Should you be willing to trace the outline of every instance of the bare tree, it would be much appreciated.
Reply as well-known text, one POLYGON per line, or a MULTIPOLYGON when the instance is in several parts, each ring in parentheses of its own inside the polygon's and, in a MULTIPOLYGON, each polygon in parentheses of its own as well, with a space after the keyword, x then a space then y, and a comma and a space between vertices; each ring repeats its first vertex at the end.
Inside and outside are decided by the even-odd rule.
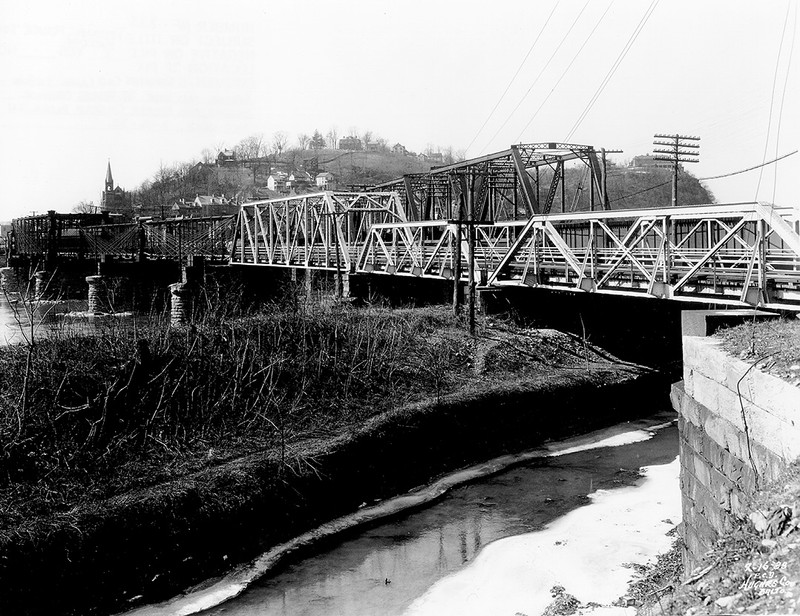
POLYGON ((77 204, 73 207, 72 211, 75 213, 96 213, 99 207, 95 206, 93 201, 82 201, 77 204))
POLYGON ((254 134, 240 141, 234 149, 236 155, 240 160, 247 159, 258 158, 262 150, 264 138, 262 134, 254 134))
POLYGON ((301 150, 305 150, 310 142, 310 135, 303 133, 297 135, 297 139, 298 145, 301 150))
POLYGON ((334 125, 328 132, 326 137, 327 137, 328 144, 331 149, 337 149, 338 143, 338 129, 334 125))
POLYGON ((282 131, 278 131, 273 134, 272 139, 272 145, 271 152, 279 156, 285 148, 288 141, 288 137, 286 133, 282 131))
POLYGON ((361 138, 364 144, 365 145, 371 142, 373 138, 373 132, 370 130, 365 130, 363 133, 361 138))
POLYGON ((348 136, 351 137, 358 137, 358 128, 354 126, 351 126, 348 130, 348 136))
POLYGON ((204 148, 201 153, 201 161, 205 164, 209 164, 215 162, 215 156, 213 152, 210 148, 204 148))

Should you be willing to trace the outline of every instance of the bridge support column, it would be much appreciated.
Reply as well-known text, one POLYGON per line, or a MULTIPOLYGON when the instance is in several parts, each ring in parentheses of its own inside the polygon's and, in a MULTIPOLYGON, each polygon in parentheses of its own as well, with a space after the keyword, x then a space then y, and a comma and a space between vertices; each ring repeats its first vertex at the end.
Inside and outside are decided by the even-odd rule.
POLYGON ((8 293, 17 290, 18 280, 14 268, 8 267, 0 268, 0 292, 8 293))
POLYGON ((108 299, 108 289, 106 283, 105 277, 100 275, 92 275, 85 278, 88 285, 88 312, 96 314, 110 311, 110 305, 108 299))
POLYGON ((189 285, 185 282, 177 282, 169 285, 170 293, 170 306, 171 326, 180 326, 185 324, 189 321, 190 301, 190 292, 189 285))
POLYGON ((34 292, 36 300, 46 299, 53 294, 51 289, 53 280, 53 273, 43 270, 37 272, 35 272, 34 277, 35 281, 34 292))

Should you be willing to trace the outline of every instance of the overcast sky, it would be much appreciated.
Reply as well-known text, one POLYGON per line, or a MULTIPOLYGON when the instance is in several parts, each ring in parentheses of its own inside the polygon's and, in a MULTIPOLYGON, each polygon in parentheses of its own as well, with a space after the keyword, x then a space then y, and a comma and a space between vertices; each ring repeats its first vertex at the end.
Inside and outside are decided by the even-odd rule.
MULTIPOLYGON (((418 152, 429 145, 465 150, 468 157, 505 149, 510 143, 559 140, 624 150, 620 160, 651 151, 654 132, 701 136, 701 162, 690 169, 701 178, 745 169, 797 149, 800 141, 800 48, 797 37, 797 2, 789 0, 660 0, 648 16, 649 0, 487 0, 241 1, 32 1, 0 3, 0 220, 49 209, 69 211, 81 200, 99 202, 109 158, 116 183, 129 191, 154 174, 159 165, 198 159, 204 147, 231 146, 251 134, 285 131, 293 142, 298 132, 368 130, 418 152)), ((721 202, 763 200, 800 205, 800 157, 798 153, 777 165, 706 184, 721 202)))

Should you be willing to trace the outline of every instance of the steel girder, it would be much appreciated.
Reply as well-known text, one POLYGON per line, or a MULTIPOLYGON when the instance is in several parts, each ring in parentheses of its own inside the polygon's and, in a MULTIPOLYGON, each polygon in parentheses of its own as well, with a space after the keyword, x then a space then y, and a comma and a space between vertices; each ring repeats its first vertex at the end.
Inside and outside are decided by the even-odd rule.
POLYGON ((231 249, 230 262, 236 264, 294 267, 352 272, 359 249, 364 243, 373 225, 390 222, 406 222, 406 217, 397 192, 348 193, 326 191, 318 193, 256 202, 242 205, 237 220, 231 249))

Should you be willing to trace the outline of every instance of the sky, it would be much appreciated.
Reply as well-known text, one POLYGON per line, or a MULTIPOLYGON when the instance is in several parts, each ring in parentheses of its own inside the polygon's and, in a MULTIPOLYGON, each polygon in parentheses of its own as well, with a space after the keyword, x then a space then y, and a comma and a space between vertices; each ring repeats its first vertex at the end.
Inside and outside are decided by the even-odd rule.
MULTIPOLYGON (((564 141, 623 151, 613 157, 620 162, 651 151, 654 133, 700 136, 700 162, 689 169, 700 178, 735 172, 787 154, 800 148, 800 66, 796 0, 569 0, 310 0, 301 3, 266 0, 119 1, 32 0, 0 3, 0 221, 51 209, 68 212, 81 201, 99 203, 109 159, 116 184, 131 191, 165 165, 199 159, 203 150, 230 147, 250 135, 286 132, 291 146, 299 133, 369 131, 415 151, 449 145, 471 157, 505 149, 514 142, 564 141)), ((704 183, 720 202, 761 201, 800 207, 800 153, 758 170, 704 183)))

